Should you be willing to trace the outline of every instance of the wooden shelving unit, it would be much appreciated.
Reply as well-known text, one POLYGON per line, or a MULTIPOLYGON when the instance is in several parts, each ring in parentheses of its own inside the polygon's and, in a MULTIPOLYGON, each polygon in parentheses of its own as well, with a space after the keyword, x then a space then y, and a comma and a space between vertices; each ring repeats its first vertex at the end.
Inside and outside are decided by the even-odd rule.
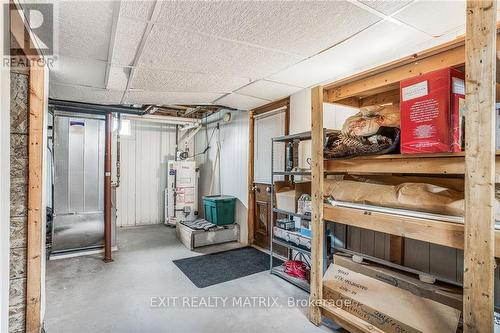
POLYGON ((495 104, 497 48, 496 1, 480 2, 469 0, 467 4, 467 35, 445 44, 327 85, 314 87, 311 94, 312 178, 312 244, 311 295, 310 320, 319 326, 322 316, 329 317, 348 330, 354 332, 383 332, 342 309, 324 303, 323 296, 324 249, 325 237, 324 230, 325 220, 377 231, 401 237, 405 237, 464 250, 464 289, 463 326, 465 332, 493 332, 493 300, 495 256, 500 257, 500 232, 494 229, 494 184, 500 172, 500 156, 494 149, 495 104), (461 68, 466 74, 466 103, 467 107, 466 126, 466 152, 458 153, 423 155, 384 155, 346 159, 324 160, 323 151, 325 134, 323 128, 323 103, 334 103, 360 107, 378 104, 399 102, 399 85, 402 80, 447 67, 461 68), (444 220, 414 217, 324 204, 324 173, 343 174, 371 174, 448 175, 465 178, 465 214, 463 223, 444 220))

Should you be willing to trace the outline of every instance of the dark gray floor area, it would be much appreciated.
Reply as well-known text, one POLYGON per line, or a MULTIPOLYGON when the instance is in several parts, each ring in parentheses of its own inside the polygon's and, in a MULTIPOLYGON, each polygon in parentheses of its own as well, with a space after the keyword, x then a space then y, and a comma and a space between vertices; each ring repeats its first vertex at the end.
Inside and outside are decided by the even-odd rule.
POLYGON ((318 328, 307 320, 307 308, 296 303, 292 305, 288 301, 304 302, 309 295, 266 271, 202 289, 197 288, 171 261, 198 254, 187 249, 176 239, 175 230, 161 225, 118 229, 118 251, 113 253, 115 261, 106 265, 99 255, 62 259, 48 262, 46 283, 47 303, 45 327, 47 333, 93 332, 157 332, 188 333, 212 332, 216 333, 245 332, 267 333, 312 332, 333 332, 324 326, 318 328), (252 300, 257 300, 246 296, 267 299, 267 305, 251 307, 252 300), (170 297, 170 306, 165 306, 166 299, 166 295, 170 297), (220 306, 225 298, 225 306, 213 307, 217 301, 220 306), (277 297, 277 307, 271 297, 277 297))

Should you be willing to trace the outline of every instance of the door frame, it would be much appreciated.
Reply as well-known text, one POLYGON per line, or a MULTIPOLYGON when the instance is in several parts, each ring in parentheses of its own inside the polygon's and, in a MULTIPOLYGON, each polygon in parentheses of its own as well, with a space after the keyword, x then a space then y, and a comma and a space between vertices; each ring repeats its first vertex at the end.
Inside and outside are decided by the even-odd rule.
POLYGON ((250 245, 254 243, 255 229, 254 231, 255 213, 255 194, 253 190, 254 176, 254 142, 255 136, 254 132, 255 128, 255 117, 262 114, 273 111, 280 108, 285 108, 285 119, 284 134, 289 135, 290 119, 290 96, 276 101, 272 102, 249 111, 249 136, 248 159, 248 214, 247 218, 248 232, 248 244, 250 245))

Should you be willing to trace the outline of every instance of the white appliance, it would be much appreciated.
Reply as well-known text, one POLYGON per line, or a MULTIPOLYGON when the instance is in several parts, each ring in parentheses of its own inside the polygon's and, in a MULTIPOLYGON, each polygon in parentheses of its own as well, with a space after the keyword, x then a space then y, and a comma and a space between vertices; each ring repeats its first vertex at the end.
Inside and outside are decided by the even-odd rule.
POLYGON ((167 187, 165 190, 165 224, 173 226, 182 221, 193 221, 197 219, 198 213, 198 173, 195 161, 168 161, 168 166, 167 187))

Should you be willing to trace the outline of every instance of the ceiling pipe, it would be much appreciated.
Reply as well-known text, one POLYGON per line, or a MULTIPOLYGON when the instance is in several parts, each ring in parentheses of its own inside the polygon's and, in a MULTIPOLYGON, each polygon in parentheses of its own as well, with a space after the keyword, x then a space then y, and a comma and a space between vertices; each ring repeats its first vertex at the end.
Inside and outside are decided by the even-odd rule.
POLYGON ((86 113, 101 113, 103 114, 111 112, 115 113, 130 114, 140 115, 145 114, 145 110, 143 108, 139 108, 127 106, 113 105, 104 105, 89 103, 77 102, 61 100, 53 99, 49 99, 49 104, 55 108, 62 111, 68 111, 86 113))
POLYGON ((167 116, 145 115, 139 116, 127 114, 128 115, 123 115, 123 118, 132 120, 150 122, 162 123, 166 124, 177 125, 185 125, 200 124, 201 120, 193 118, 188 118, 171 116, 167 116))

